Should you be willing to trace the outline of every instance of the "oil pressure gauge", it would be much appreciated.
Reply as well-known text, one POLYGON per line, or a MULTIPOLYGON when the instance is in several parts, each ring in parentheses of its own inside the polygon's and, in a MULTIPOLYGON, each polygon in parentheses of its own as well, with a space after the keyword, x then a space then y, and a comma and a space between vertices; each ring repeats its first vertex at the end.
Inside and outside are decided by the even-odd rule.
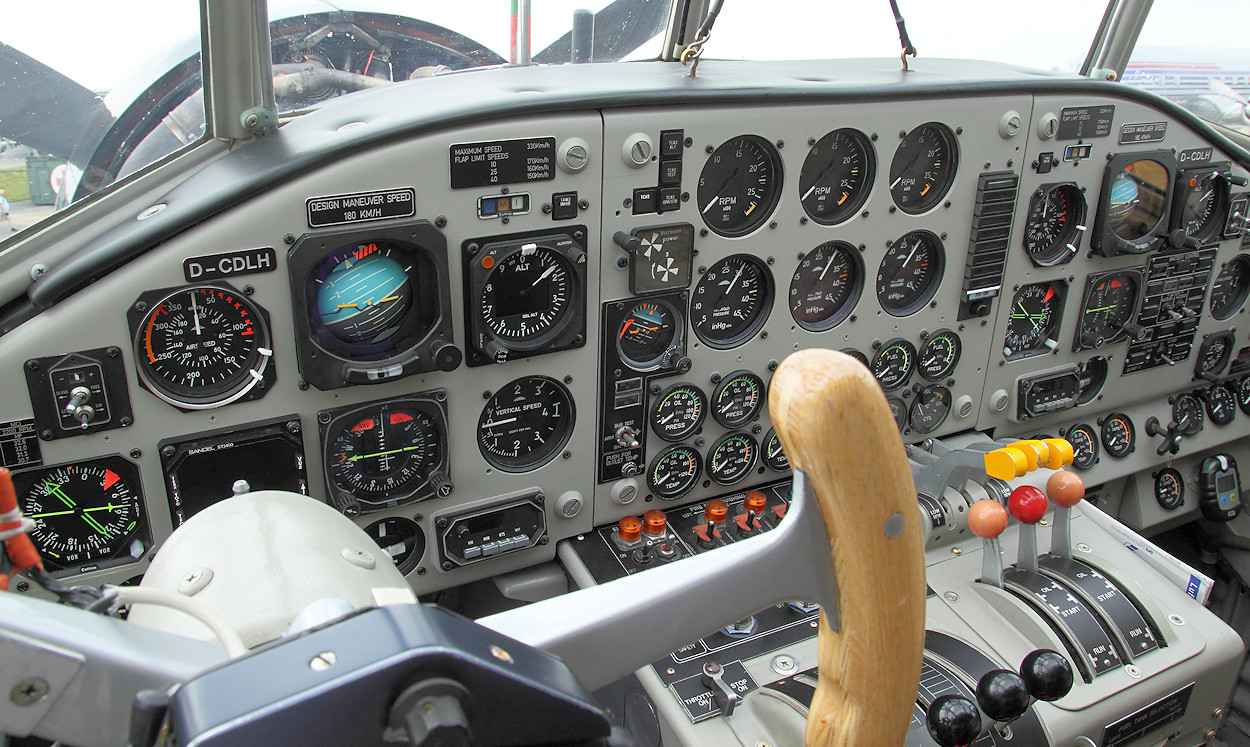
POLYGON ((763 380, 752 372, 743 370, 729 374, 719 384, 713 394, 711 403, 712 415, 716 421, 727 428, 739 427, 753 420, 762 410, 765 400, 765 389, 763 380))
POLYGON ((707 401, 703 391, 693 384, 683 382, 670 386, 658 395, 650 413, 649 421, 652 431, 662 439, 672 442, 684 440, 695 433, 703 423, 707 414, 707 401))

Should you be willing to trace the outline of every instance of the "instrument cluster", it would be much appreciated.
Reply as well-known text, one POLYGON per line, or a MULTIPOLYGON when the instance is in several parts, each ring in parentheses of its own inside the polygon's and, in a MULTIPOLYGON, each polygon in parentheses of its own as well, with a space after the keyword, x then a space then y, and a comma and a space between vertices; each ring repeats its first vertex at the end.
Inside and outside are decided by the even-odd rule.
POLYGON ((1017 112, 1077 121, 1068 100, 1020 93, 947 99, 765 106, 610 109, 479 124, 368 149, 331 168, 316 169, 180 236, 78 294, 50 334, 36 320, 3 339, 23 362, 29 397, 7 397, 13 467, 44 550, 62 557, 60 572, 139 572, 172 528, 234 493, 271 487, 308 494, 355 518, 422 590, 442 588, 526 567, 554 556, 554 542, 658 505, 699 502, 783 479, 790 471, 766 408, 770 374, 787 354, 810 345, 839 349, 861 360, 882 387, 904 441, 913 443, 974 430, 1002 436, 1063 435, 1092 484, 1156 467, 1159 444, 1202 449, 1240 436, 1250 404, 1250 353, 1234 322, 1250 293, 1250 252, 1241 246, 1245 173, 1177 121, 1163 141, 1125 142, 1112 134, 1164 115, 1140 103, 1118 102, 1097 131, 1041 128, 1017 112), (131 344, 96 349, 102 334, 131 344))

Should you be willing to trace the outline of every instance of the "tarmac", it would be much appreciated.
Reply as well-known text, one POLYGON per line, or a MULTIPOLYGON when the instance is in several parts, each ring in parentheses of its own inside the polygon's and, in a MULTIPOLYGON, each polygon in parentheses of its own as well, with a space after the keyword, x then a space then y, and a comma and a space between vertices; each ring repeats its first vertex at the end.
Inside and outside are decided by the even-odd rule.
MULTIPOLYGON (((10 202, 10 214, 13 227, 19 231, 41 220, 55 212, 53 205, 36 205, 28 201, 10 202)), ((4 234, 7 230, 6 225, 0 221, 0 239, 5 238, 4 234)))

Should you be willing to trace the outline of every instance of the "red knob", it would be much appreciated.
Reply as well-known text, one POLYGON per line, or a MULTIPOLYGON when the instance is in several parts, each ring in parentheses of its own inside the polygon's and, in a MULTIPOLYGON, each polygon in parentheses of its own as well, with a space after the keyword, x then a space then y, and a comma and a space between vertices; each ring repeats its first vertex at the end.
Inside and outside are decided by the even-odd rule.
POLYGON ((990 539, 998 537, 1006 528, 1008 521, 1008 512, 999 502, 989 499, 982 499, 973 504, 969 509, 968 518, 968 524, 973 533, 984 539, 990 539))
POLYGON ((634 542, 641 538, 642 521, 634 516, 628 516, 621 519, 618 524, 618 534, 623 541, 628 542, 634 542))
POLYGON ((1048 507, 1048 503, 1045 494, 1036 487, 1025 485, 1014 489, 1009 497, 1008 506, 1011 515, 1023 524, 1034 525, 1042 519, 1048 507))
POLYGON ((643 530, 650 535, 660 535, 665 532, 667 519, 663 511, 656 509, 652 509, 645 512, 643 516, 643 530))
POLYGON ((1046 493, 1049 500, 1062 507, 1070 507, 1080 502, 1084 496, 1085 490, 1082 478, 1074 472, 1066 471, 1058 471, 1051 475, 1047 482, 1046 493))
POLYGON ((705 507, 704 516, 707 522, 713 524, 720 524, 724 523, 728 516, 728 506, 725 501, 718 499, 712 499, 706 503, 705 507))

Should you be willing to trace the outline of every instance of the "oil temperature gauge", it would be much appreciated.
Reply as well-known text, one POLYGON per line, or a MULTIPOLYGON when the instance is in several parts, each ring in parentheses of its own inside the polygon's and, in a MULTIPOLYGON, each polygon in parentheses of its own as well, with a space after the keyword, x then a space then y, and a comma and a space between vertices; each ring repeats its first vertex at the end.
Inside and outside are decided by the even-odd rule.
POLYGON ((681 444, 666 448, 658 454, 648 469, 647 478, 649 488, 661 500, 676 500, 691 490, 698 482, 702 473, 702 462, 697 451, 689 446, 681 444))
POLYGON ((649 421, 653 432, 662 439, 672 442, 680 441, 694 434, 704 422, 707 412, 707 400, 701 389, 692 384, 683 382, 673 385, 661 392, 651 410, 649 421))
POLYGON ((1099 445, 1098 438, 1092 426, 1082 423, 1073 426, 1064 436, 1074 448, 1073 466, 1081 470, 1088 470, 1097 462, 1099 453, 1099 445))
POLYGON ((959 361, 961 353, 961 344, 959 336, 953 331, 948 329, 941 329, 931 335, 919 353, 918 369, 921 376, 929 381, 939 381, 952 373, 959 361))
POLYGON ((746 432, 739 431, 726 435, 713 445, 707 457, 707 468, 709 476, 718 484, 727 486, 737 483, 746 477, 754 467, 758 458, 758 446, 754 438, 746 432))
POLYGON ((890 407, 893 418, 900 433, 906 428, 908 415, 908 409, 906 403, 901 399, 895 396, 891 396, 887 398, 887 403, 890 407))
POLYGON ((717 387, 712 397, 712 415, 716 421, 727 428, 735 428, 741 426, 755 418, 763 408, 765 389, 764 383, 760 377, 749 371, 742 370, 730 374, 723 379, 717 387))
POLYGON ((915 367, 916 359, 916 350, 911 343, 901 338, 895 338, 882 346, 875 357, 871 365, 871 370, 885 391, 893 391, 903 385, 910 376, 915 367))
POLYGON ((1172 418, 1179 426, 1180 432, 1186 436, 1193 436, 1200 432, 1204 425, 1203 405, 1193 393, 1183 393, 1175 397, 1172 403, 1172 418))
POLYGON ((1156 500, 1161 507, 1169 511, 1177 509, 1183 504, 1185 491, 1183 477, 1175 468, 1167 467, 1155 473, 1154 493, 1156 500))
POLYGON ((790 465, 775 430, 770 428, 765 437, 763 444, 762 458, 766 466, 776 471, 787 473, 790 469, 790 465))
POLYGON ((1204 398, 1206 406, 1206 413, 1213 424, 1220 426, 1225 426, 1233 422, 1237 409, 1237 401, 1232 391, 1223 385, 1215 385, 1206 390, 1204 398))
POLYGON ((1101 423, 1101 441, 1108 454, 1116 458, 1123 458, 1129 455, 1135 448, 1135 428, 1131 419, 1125 414, 1116 412, 1107 416, 1101 423))

